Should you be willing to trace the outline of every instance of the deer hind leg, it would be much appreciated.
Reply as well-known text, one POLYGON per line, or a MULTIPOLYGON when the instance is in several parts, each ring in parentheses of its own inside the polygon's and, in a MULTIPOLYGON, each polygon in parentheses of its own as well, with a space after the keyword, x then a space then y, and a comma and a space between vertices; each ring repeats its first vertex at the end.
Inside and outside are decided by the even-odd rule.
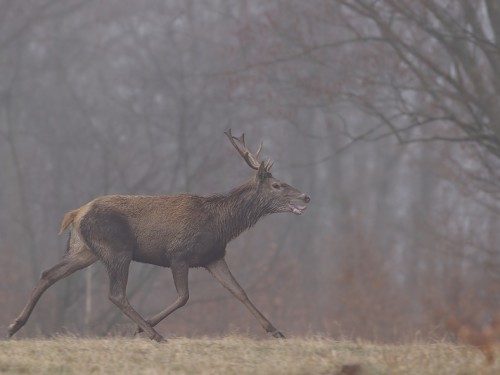
MULTIPOLYGON (((147 320, 148 323, 153 327, 157 325, 161 321, 178 309, 186 304, 189 298, 188 277, 189 266, 184 263, 180 264, 171 264, 171 271, 173 276, 174 282, 175 287, 178 294, 178 297, 175 302, 157 314, 147 320)), ((136 335, 141 332, 143 332, 142 328, 138 326, 134 335, 136 335)))
POLYGON ((152 328, 150 324, 144 320, 141 316, 130 304, 126 295, 126 288, 128 277, 128 273, 131 257, 126 254, 118 254, 117 256, 113 257, 111 262, 105 262, 108 273, 110 282, 109 297, 110 301, 114 303, 122 312, 139 326, 147 334, 150 339, 160 342, 165 340, 162 336, 152 328))
POLYGON ((70 275, 76 271, 86 267, 95 262, 97 258, 88 248, 81 244, 79 248, 75 247, 76 242, 70 240, 68 251, 60 262, 43 272, 40 279, 34 288, 26 305, 20 314, 8 328, 8 336, 11 337, 25 324, 42 294, 52 285, 56 282, 70 275))
POLYGON ((273 326, 269 320, 257 309, 249 299, 246 293, 241 286, 240 286, 231 273, 224 259, 221 259, 206 266, 206 269, 227 289, 240 301, 243 303, 259 322, 266 332, 277 338, 286 338, 283 334, 273 326))
POLYGON ((130 304, 126 294, 126 290, 129 268, 133 253, 137 247, 136 239, 125 217, 119 213, 108 207, 93 206, 87 213, 80 223, 80 229, 82 237, 92 250, 104 264, 107 270, 109 278, 109 299, 114 304, 128 317, 144 330, 152 340, 163 341, 163 337, 150 326, 130 304))

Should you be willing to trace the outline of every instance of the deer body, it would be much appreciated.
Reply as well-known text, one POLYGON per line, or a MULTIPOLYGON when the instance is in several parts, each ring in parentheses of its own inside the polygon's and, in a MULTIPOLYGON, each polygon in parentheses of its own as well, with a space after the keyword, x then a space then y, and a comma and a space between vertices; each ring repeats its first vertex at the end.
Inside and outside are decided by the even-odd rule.
POLYGON ((167 267, 174 261, 184 261, 191 267, 204 267, 211 262, 224 257, 226 244, 242 232, 255 224, 259 218, 268 214, 266 206, 254 204, 258 193, 253 187, 253 180, 227 193, 208 196, 200 196, 185 194, 158 196, 139 196, 113 195, 99 197, 73 212, 74 218, 72 222, 73 228, 71 233, 75 232, 81 237, 88 240, 93 236, 94 228, 99 228, 99 231, 116 233, 109 237, 118 242, 126 242, 132 252, 132 261, 167 267))
POLYGON ((84 238, 92 238, 96 230, 114 232, 120 235, 113 236, 113 240, 118 242, 116 246, 121 242, 126 242, 132 254, 133 261, 168 267, 175 261, 185 261, 191 267, 201 267, 224 256, 225 243, 218 233, 214 218, 216 213, 206 210, 203 197, 184 195, 152 197, 146 196, 107 196, 96 199, 91 205, 80 220, 75 230, 84 238))
POLYGON ((60 234, 71 226, 67 252, 60 262, 43 273, 24 309, 15 321, 8 327, 10 337, 25 324, 38 300, 46 289, 59 280, 99 260, 104 264, 108 272, 110 283, 109 299, 139 326, 136 333, 143 331, 152 339, 159 341, 164 339, 152 328, 158 323, 187 302, 189 297, 188 282, 188 269, 194 267, 205 267, 225 287, 249 309, 266 331, 276 337, 285 337, 260 312, 250 301, 244 291, 231 274, 224 259, 227 243, 252 226, 262 217, 272 213, 285 212, 302 213, 309 201, 309 197, 287 184, 276 179, 270 174, 271 162, 258 163, 257 156, 250 154, 244 144, 244 138, 234 138, 228 130, 227 134, 232 143, 251 167, 257 170, 256 176, 228 193, 205 196, 185 194, 158 196, 138 196, 112 195, 99 197, 81 207, 66 214, 61 225, 60 234), (143 319, 131 306, 126 296, 126 287, 130 261, 146 263, 171 268, 178 297, 175 302, 148 320, 143 319))

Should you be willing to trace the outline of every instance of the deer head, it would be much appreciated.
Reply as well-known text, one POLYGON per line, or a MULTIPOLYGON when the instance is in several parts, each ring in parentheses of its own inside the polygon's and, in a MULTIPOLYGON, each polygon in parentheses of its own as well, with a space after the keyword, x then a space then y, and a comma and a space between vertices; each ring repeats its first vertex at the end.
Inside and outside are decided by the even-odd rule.
POLYGON ((229 128, 225 133, 231 143, 246 162, 251 168, 257 171, 255 182, 258 192, 260 193, 260 197, 268 207, 270 213, 291 212, 297 215, 302 214, 310 201, 310 197, 292 186, 273 177, 270 170, 274 163, 269 159, 263 161, 259 161, 259 156, 262 149, 262 142, 256 153, 251 153, 245 145, 244 133, 239 137, 233 136, 229 128))

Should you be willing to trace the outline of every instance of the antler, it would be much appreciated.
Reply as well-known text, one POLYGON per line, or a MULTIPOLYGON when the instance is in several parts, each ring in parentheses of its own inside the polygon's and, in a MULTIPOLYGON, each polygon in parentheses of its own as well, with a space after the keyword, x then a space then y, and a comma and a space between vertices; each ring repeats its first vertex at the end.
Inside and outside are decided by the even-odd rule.
MULTIPOLYGON (((258 158, 263 146, 262 141, 256 153, 252 154, 247 148, 245 144, 244 137, 244 133, 239 137, 232 136, 231 129, 229 129, 225 132, 224 132, 229 139, 231 143, 236 149, 246 162, 252 169, 258 170, 260 165, 258 158)), ((268 158, 264 163, 264 168, 266 172, 269 172, 273 164, 273 162, 268 158)))

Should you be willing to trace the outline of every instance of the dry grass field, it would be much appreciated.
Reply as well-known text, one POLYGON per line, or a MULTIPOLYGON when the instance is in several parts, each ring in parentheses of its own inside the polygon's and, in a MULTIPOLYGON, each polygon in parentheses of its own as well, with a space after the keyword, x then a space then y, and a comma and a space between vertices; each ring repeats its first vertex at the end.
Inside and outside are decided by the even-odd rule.
POLYGON ((126 338, 94 339, 63 336, 45 340, 40 339, 0 340, 0 374, 218 374, 258 375, 269 374, 373 375, 392 374, 448 374, 461 375, 500 374, 500 359, 487 364, 484 356, 477 348, 446 343, 415 343, 403 345, 380 345, 369 343, 331 340, 322 338, 293 338, 285 340, 257 340, 246 337, 233 336, 220 338, 172 338, 166 343, 159 344, 143 338, 132 339, 126 338))

